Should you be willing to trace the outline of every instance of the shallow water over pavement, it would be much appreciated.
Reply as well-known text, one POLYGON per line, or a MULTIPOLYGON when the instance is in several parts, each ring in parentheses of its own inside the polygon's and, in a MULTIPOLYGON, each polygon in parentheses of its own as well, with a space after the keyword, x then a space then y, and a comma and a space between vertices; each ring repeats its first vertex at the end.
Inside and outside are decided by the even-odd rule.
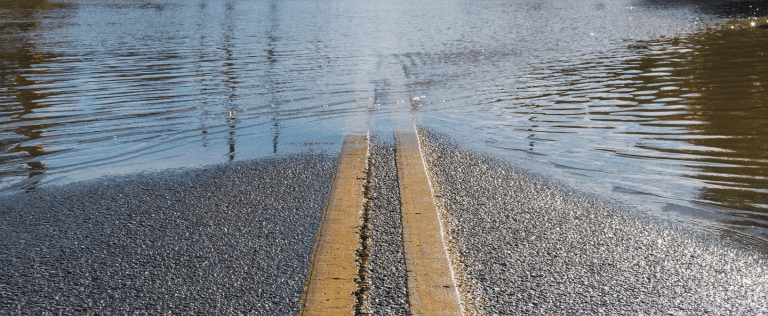
POLYGON ((127 2, 115 0, 28 1, 0 0, 0 187, 9 192, 109 175, 205 165, 293 152, 336 150, 343 136, 351 132, 384 131, 410 111, 420 124, 449 134, 471 146, 609 196, 662 217, 671 217, 765 251, 768 247, 768 61, 768 5, 761 1, 727 1, 702 4, 691 1, 468 1, 372 2, 342 1, 148 0, 127 2))

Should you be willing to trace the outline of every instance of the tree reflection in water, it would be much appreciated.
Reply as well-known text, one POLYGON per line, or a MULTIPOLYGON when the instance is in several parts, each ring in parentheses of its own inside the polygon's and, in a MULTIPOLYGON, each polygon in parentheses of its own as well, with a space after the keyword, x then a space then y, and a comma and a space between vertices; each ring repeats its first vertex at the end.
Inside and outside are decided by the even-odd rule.
MULTIPOLYGON (((696 171, 685 176, 701 182, 698 201, 725 207, 718 212, 732 216, 718 221, 728 229, 722 234, 732 234, 736 230, 744 234, 741 239, 755 237, 764 241, 768 239, 768 106, 768 30, 752 24, 750 19, 716 23, 705 31, 681 38, 663 39, 639 44, 632 48, 646 52, 631 68, 647 73, 655 71, 667 72, 667 75, 639 77, 644 83, 632 85, 659 89, 648 102, 667 102, 668 106, 682 103, 685 112, 668 115, 657 115, 656 120, 640 124, 650 126, 676 126, 681 131, 676 135, 646 135, 658 139, 683 141, 689 144, 668 147, 644 144, 637 147, 658 151, 663 156, 682 161, 685 166, 696 171), (657 54, 647 53, 657 49, 657 54)), ((749 245, 749 240, 741 240, 749 245)))
POLYGON ((35 48, 34 33, 40 28, 39 17, 42 11, 62 7, 58 3, 42 0, 0 0, 0 51, 0 114, 4 119, 2 123, 12 127, 1 129, 0 134, 0 172, 7 177, 29 177, 25 184, 29 186, 34 185, 45 171, 46 166, 36 158, 51 153, 38 144, 24 145, 24 142, 40 138, 44 129, 53 126, 42 121, 23 125, 23 121, 38 120, 25 118, 44 106, 38 102, 46 97, 45 93, 38 92, 31 86, 35 83, 24 76, 34 65, 52 62, 57 55, 40 51, 35 48))

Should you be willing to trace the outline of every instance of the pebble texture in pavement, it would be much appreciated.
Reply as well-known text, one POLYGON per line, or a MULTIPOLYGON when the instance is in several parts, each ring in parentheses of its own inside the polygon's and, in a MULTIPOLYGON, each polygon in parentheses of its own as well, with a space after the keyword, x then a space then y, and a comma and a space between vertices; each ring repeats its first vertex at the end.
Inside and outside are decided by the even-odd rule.
POLYGON ((199 170, 144 174, 108 180, 41 189, 0 198, 0 314, 163 314, 167 313, 237 315, 291 315, 297 312, 325 200, 333 175, 336 157, 308 154, 226 164, 199 170))
POLYGON ((627 210, 584 195, 545 178, 528 173, 492 158, 462 149, 445 136, 423 128, 419 130, 424 153, 449 241, 450 254, 465 307, 469 315, 768 315, 768 266, 761 254, 733 249, 660 220, 644 219, 627 210))
MULTIPOLYGON (((0 197, 0 314, 198 314, 292 315, 298 310, 313 247, 335 167, 336 157, 309 154, 226 164, 205 169, 144 174, 42 189, 0 197)), ((640 218, 630 210, 611 205, 495 159, 460 148, 447 137, 420 128, 422 145, 467 315, 551 314, 556 315, 768 315, 768 266, 761 254, 733 249, 663 221, 640 218)), ((374 315, 407 315, 407 283, 402 244, 402 230, 394 146, 374 137, 370 155, 366 218, 363 293, 359 312, 374 315)))
POLYGON ((367 197, 368 201, 367 208, 368 220, 366 230, 367 242, 367 257, 365 269, 365 283, 364 299, 361 311, 371 315, 409 315, 407 284, 407 277, 403 247, 401 213, 394 144, 383 142, 372 136, 372 145, 369 158, 369 177, 367 197))

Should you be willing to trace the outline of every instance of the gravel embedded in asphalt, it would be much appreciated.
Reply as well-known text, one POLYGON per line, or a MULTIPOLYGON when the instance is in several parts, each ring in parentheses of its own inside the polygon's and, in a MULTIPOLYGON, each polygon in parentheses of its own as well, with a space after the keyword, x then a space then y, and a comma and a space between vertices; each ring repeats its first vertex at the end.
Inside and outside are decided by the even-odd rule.
POLYGON ((577 192, 546 178, 523 171, 499 160, 460 148, 446 136, 421 128, 419 132, 425 157, 448 239, 451 257, 467 315, 516 315, 520 314, 561 315, 768 315, 768 268, 764 255, 732 248, 667 222, 641 218, 632 211, 577 192))
POLYGON ((337 157, 307 154, 226 164, 198 170, 145 174, 36 190, 0 198, 0 314, 134 314, 197 313, 212 314, 289 315, 297 312, 325 200, 334 172, 337 157))
MULTIPOLYGON (((0 197, 0 314, 89 314, 177 313, 289 315, 297 312, 325 202, 330 187, 337 157, 306 154, 219 165, 204 169, 143 174, 42 189, 0 197)), ((640 218, 634 212, 565 187, 552 180, 525 171, 493 158, 460 148, 447 137, 421 128, 422 148, 435 192, 464 306, 468 315, 550 314, 745 315, 768 314, 768 268, 764 255, 731 248, 665 221, 640 218)), ((375 315, 408 315, 407 279, 402 244, 402 229, 394 144, 373 137, 370 154, 366 233, 365 289, 360 312, 375 315)))
POLYGON ((369 177, 367 199, 367 210, 368 214, 367 235, 366 288, 362 311, 371 315, 408 315, 409 311, 407 284, 407 278, 403 248, 401 212, 394 144, 382 141, 375 137, 372 138, 369 160, 369 177))

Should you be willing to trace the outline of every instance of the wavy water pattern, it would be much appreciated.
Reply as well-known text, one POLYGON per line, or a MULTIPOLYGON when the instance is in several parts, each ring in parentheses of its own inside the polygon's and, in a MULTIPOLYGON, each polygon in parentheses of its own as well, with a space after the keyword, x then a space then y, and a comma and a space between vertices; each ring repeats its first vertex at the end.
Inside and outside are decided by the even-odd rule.
POLYGON ((18 1, 0 0, 0 191, 10 192, 112 175, 206 165, 300 151, 335 151, 342 137, 350 132, 383 134, 413 115, 420 124, 444 132, 474 147, 598 192, 662 217, 670 217, 768 251, 768 61, 768 7, 761 1, 618 0, 541 1, 537 0, 423 1, 184 0, 42 0, 18 1))
POLYGON ((639 41, 604 53, 598 58, 554 60, 525 67, 516 74, 475 86, 469 100, 461 99, 423 105, 434 119, 453 129, 460 128, 469 140, 500 153, 539 163, 540 169, 602 191, 614 192, 621 199, 641 208, 660 209, 669 216, 702 225, 755 247, 764 248, 768 235, 768 150, 768 55, 768 32, 752 25, 756 18, 723 22, 711 22, 697 33, 639 41), (474 111, 465 111, 468 102, 474 111))

